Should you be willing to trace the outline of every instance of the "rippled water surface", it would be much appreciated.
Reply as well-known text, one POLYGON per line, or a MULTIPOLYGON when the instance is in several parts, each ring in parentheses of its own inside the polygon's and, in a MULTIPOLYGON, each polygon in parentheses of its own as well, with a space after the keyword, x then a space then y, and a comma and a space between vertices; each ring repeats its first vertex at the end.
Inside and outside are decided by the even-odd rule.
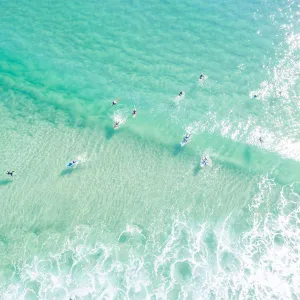
POLYGON ((300 298, 300 132, 299 87, 300 63, 299 4, 295 1, 153 1, 149 4, 138 1, 64 1, 20 2, 0 0, 0 157, 0 202, 0 299, 9 299, 296 299, 300 298), (184 148, 179 145, 186 132, 192 135, 184 148), (80 161, 75 168, 67 168, 65 164, 75 159, 80 161), (210 166, 200 167, 203 156, 209 157, 210 166), (15 170, 15 177, 4 175, 9 170, 15 170), (111 102, 118 97, 120 102, 112 107, 111 102), (113 130, 114 122, 119 122, 119 129, 113 130), (132 112, 135 107, 138 115, 133 119, 132 112))

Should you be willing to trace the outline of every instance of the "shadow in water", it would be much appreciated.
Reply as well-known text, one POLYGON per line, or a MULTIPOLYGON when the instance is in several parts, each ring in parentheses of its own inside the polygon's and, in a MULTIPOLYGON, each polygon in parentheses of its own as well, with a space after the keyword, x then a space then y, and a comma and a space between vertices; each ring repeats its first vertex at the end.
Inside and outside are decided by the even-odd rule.
POLYGON ((71 168, 67 168, 63 170, 60 174, 60 176, 64 176, 72 174, 74 170, 74 168, 70 167, 71 168))
POLYGON ((12 183, 14 181, 10 179, 6 179, 4 180, 0 180, 0 186, 4 186, 12 183))
POLYGON ((175 144, 177 145, 174 145, 173 152, 172 151, 173 156, 177 156, 179 154, 183 151, 183 147, 179 144, 175 144))
POLYGON ((197 176, 201 169, 200 164, 201 163, 197 163, 197 164, 193 170, 193 175, 196 176, 197 176))
POLYGON ((114 136, 115 132, 116 132, 114 128, 107 126, 105 128, 105 136, 107 140, 109 140, 114 136))

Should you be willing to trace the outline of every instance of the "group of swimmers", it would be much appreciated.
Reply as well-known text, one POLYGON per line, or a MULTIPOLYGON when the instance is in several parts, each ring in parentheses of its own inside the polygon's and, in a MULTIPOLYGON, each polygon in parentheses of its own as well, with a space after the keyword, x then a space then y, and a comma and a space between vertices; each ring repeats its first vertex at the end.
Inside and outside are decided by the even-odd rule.
MULTIPOLYGON (((189 142, 191 135, 190 133, 186 133, 182 140, 181 145, 183 146, 189 142)), ((71 161, 73 162, 68 163, 67 167, 68 166, 72 166, 77 164, 79 162, 76 160, 71 161)), ((112 101, 112 106, 117 105, 120 99, 121 98, 118 98, 112 101)), ((201 162, 203 165, 207 165, 207 161, 208 161, 207 157, 204 157, 201 162)), ((117 129, 119 126, 120 122, 118 121, 117 120, 114 124, 114 129, 117 129)), ((132 116, 135 117, 137 114, 137 110, 135 107, 132 112, 132 116)), ((12 177, 15 171, 7 171, 7 175, 12 177)), ((202 81, 205 77, 205 75, 204 74, 200 74, 199 81, 202 81)), ((184 91, 180 91, 179 94, 180 98, 181 97, 185 95, 184 91)), ((263 141, 262 137, 259 137, 259 140, 262 144, 263 142, 263 141)), ((253 97, 253 98, 257 98, 259 95, 255 94, 253 97)), ((280 94, 281 96, 281 92, 280 90, 280 94)))
MULTIPOLYGON (((112 101, 112 106, 117 105, 119 100, 121 99, 119 98, 116 99, 112 101)), ((116 129, 119 127, 120 122, 118 121, 117 120, 114 124, 113 128, 116 129)), ((137 110, 135 107, 132 113, 132 115, 134 118, 137 114, 137 110)), ((205 75, 201 74, 200 73, 199 81, 202 81, 205 77, 205 75)), ((179 96, 184 96, 184 91, 180 91, 179 96)), ((188 135, 187 140, 189 137, 188 135)))
MULTIPOLYGON (((183 138, 181 142, 181 146, 183 146, 189 142, 191 137, 191 134, 187 132, 183 138)), ((200 74, 199 81, 203 81, 201 80, 205 79, 206 76, 204 74, 200 74)), ((181 97, 183 97, 185 95, 184 91, 180 91, 178 95, 181 97)))
MULTIPOLYGON (((261 95, 261 93, 257 93, 259 94, 254 94, 253 97, 254 99, 260 97, 261 95)), ((279 91, 279 96, 282 96, 282 91, 279 91)))
MULTIPOLYGON (((113 127, 115 128, 113 129, 117 129, 119 126, 120 122, 118 121, 116 121, 113 127)), ((115 99, 112 103, 113 106, 118 104, 118 101, 121 99, 119 98, 117 99, 115 99)), ((137 114, 137 110, 138 109, 134 108, 132 114, 132 115, 134 118, 137 114)))
MULTIPOLYGON (((186 133, 182 140, 181 144, 182 146, 188 143, 191 136, 191 134, 190 133, 186 133)), ((205 79, 205 75, 201 74, 199 78, 199 81, 203 81, 201 80, 205 79)), ((253 97, 254 99, 259 97, 261 95, 259 92, 258 94, 254 94, 253 97)), ((180 91, 179 94, 180 98, 181 97, 185 95, 184 91, 180 91)), ((263 143, 263 141, 262 137, 259 137, 259 142, 262 143, 263 143)), ((282 91, 279 91, 279 95, 281 96, 282 95, 282 91)))
MULTIPOLYGON (((67 167, 71 167, 76 166, 79 161, 77 160, 73 160, 67 164, 67 167)), ((7 171, 7 175, 12 177, 13 176, 15 171, 7 171)), ((114 125, 114 129, 117 129, 120 123, 119 121, 116 121, 114 125)), ((137 110, 138 109, 134 108, 132 114, 134 118, 137 114, 137 110)), ((118 98, 119 99, 115 99, 112 103, 112 105, 117 105, 117 104, 120 99, 118 98)))

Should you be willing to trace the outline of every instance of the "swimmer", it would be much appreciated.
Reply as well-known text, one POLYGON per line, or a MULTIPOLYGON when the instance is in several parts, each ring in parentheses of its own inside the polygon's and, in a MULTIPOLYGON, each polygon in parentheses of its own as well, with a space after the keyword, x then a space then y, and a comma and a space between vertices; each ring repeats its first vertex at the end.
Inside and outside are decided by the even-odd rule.
POLYGON ((205 156, 201 158, 200 167, 204 167, 207 166, 211 167, 212 166, 212 162, 209 156, 205 156))
POLYGON ((186 141, 190 138, 191 134, 190 133, 186 133, 186 134, 183 138, 184 141, 186 141))
POLYGON ((132 113, 133 116, 136 116, 137 112, 137 110, 135 108, 132 113))
POLYGON ((207 165, 207 157, 205 157, 203 158, 201 163, 204 165, 207 165))
POLYGON ((183 96, 184 95, 184 91, 180 91, 179 96, 183 96))
POLYGON ((184 136, 183 140, 186 144, 187 143, 189 139, 191 136, 191 135, 192 134, 188 133, 184 136))
POLYGON ((182 139, 181 144, 180 142, 181 146, 182 147, 188 143, 191 136, 191 134, 190 133, 186 133, 186 134, 182 139))
POLYGON ((13 173, 16 171, 10 171, 12 172, 8 171, 7 172, 6 174, 10 176, 13 176, 13 173))
POLYGON ((185 140, 188 140, 190 138, 191 134, 189 133, 187 133, 184 137, 185 140))
POLYGON ((112 103, 112 105, 116 105, 120 99, 121 98, 119 98, 115 99, 112 103))
POLYGON ((115 122, 114 127, 114 129, 117 129, 119 125, 120 122, 115 122))
POLYGON ((259 97, 261 94, 259 92, 258 94, 254 94, 253 97, 254 99, 259 97))
POLYGON ((73 160, 67 164, 67 167, 72 167, 72 166, 76 167, 79 162, 78 160, 73 160))

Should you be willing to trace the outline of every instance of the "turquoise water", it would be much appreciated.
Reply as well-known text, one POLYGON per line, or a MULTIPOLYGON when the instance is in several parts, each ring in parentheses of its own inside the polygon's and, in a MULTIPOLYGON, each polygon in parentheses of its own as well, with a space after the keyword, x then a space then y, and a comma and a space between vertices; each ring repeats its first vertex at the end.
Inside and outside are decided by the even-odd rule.
POLYGON ((300 127, 299 92, 300 57, 299 6, 296 1, 179 1, 155 1, 151 3, 111 1, 66 1, 18 2, 1 0, 0 36, 0 170, 1 227, 0 232, 0 299, 286 299, 300 298, 300 203, 300 127), (212 167, 200 168, 200 157, 207 155, 212 159, 212 167), (180 148, 180 142, 186 131, 192 134, 190 143, 180 148), (76 168, 66 169, 66 164, 77 157, 80 161, 76 168), (5 175, 7 170, 15 170, 17 175, 12 178, 5 175), (120 121, 120 129, 113 130, 114 121, 120 121), (111 101, 120 97, 118 105, 111 107, 111 101), (132 118, 131 111, 137 108, 137 118, 132 118), (198 80, 201 73, 207 75, 203 81, 198 80), (182 89, 185 97, 177 97, 182 89))

